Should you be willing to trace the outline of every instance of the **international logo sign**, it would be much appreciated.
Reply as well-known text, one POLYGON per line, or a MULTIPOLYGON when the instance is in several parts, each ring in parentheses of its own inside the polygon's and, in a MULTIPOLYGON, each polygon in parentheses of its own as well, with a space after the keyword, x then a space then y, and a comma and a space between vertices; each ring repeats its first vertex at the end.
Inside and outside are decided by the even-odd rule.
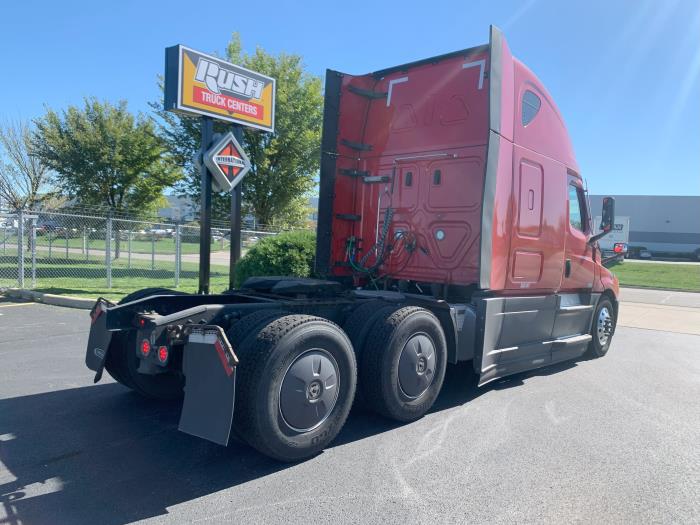
POLYGON ((189 114, 206 115, 222 120, 240 124, 272 132, 274 128, 275 80, 261 74, 185 47, 179 45, 166 48, 165 109, 189 114))
POLYGON ((217 185, 221 191, 230 191, 238 185, 250 169, 250 162, 247 156, 231 132, 229 132, 214 144, 204 155, 204 162, 209 170, 212 174, 217 185))

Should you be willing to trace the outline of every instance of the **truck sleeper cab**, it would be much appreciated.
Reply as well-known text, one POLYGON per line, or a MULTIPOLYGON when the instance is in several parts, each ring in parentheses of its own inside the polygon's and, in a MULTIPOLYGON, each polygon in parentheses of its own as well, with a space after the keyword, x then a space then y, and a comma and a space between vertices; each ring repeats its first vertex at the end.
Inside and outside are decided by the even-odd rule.
POLYGON ((93 309, 86 362, 99 379, 104 367, 120 383, 155 398, 184 396, 180 430, 226 445, 232 432, 265 454, 284 461, 298 461, 321 451, 339 432, 355 399, 384 416, 400 421, 412 421, 425 415, 439 394, 447 364, 471 360, 480 385, 516 373, 588 354, 597 358, 608 352, 617 317, 618 280, 602 265, 597 242, 614 224, 614 200, 605 199, 600 231, 593 232, 584 186, 563 120, 548 92, 534 74, 512 56, 500 31, 492 26, 489 44, 360 76, 327 71, 322 144, 316 271, 323 279, 260 276, 223 295, 190 295, 159 289, 141 290, 116 305, 100 299, 93 309))

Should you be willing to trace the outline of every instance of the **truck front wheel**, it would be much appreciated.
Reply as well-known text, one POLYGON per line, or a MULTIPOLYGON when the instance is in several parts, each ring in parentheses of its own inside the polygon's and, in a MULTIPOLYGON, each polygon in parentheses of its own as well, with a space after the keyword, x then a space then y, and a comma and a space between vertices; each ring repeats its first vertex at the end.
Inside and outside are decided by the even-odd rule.
POLYGON ((367 337, 363 352, 359 383, 368 407, 385 416, 398 421, 407 422, 419 419, 431 408, 441 389, 445 373, 447 357, 446 340, 439 320, 427 309, 416 307, 403 307, 376 321, 367 337))
POLYGON ((602 296, 599 301, 595 311, 591 331, 592 341, 589 343, 588 354, 591 358, 598 358, 604 356, 609 349, 616 325, 615 311, 611 301, 608 297, 602 296))
POLYGON ((237 370, 236 400, 234 414, 234 429, 246 442, 264 454, 282 461, 299 461, 315 455, 326 447, 339 433, 350 411, 356 388, 356 361, 350 341, 340 328, 328 320, 308 315, 283 315, 266 323, 254 337, 247 337, 236 351, 240 361, 237 370))

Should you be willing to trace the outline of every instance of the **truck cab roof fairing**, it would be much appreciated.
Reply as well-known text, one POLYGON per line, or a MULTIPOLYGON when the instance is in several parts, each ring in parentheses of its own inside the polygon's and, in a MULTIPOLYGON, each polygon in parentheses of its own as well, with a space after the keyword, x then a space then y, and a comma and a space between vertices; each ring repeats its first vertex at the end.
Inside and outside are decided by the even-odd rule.
POLYGON ((419 282, 477 285, 480 289, 503 290, 507 273, 509 222, 508 196, 512 191, 512 150, 524 136, 527 147, 575 169, 573 155, 563 122, 541 82, 512 56, 504 37, 498 28, 492 26, 488 44, 356 76, 327 71, 321 169, 317 256, 317 270, 320 274, 349 278, 356 274, 348 257, 348 241, 359 260, 365 261, 364 255, 377 243, 388 208, 394 211, 389 228, 410 233, 414 243, 422 248, 402 255, 398 250, 381 265, 385 276, 419 282), (524 84, 543 101, 536 115, 523 127, 521 101, 524 84))
POLYGON ((494 239, 495 232, 494 215, 497 205, 497 189, 500 147, 501 137, 513 141, 513 109, 512 102, 513 86, 513 59, 502 32, 493 24, 490 28, 489 51, 489 135, 483 189, 481 216, 481 232, 479 258, 479 287, 483 289, 492 288, 492 280, 494 241, 499 243, 499 238, 494 239))
POLYGON ((323 138, 316 268, 321 274, 350 278, 354 273, 348 258, 348 239, 363 243, 354 250, 359 261, 375 243, 389 207, 394 210, 390 226, 405 239, 385 262, 381 270, 395 278, 424 282, 446 282, 462 285, 478 283, 479 228, 483 178, 488 134, 488 46, 482 45, 362 75, 328 73, 323 138), (413 242, 418 249, 399 250, 413 242))
POLYGON ((537 76, 521 62, 513 57, 504 36, 498 28, 491 26, 489 50, 490 60, 489 78, 490 82, 489 99, 489 139, 483 191, 479 272, 479 287, 483 289, 502 289, 507 268, 508 235, 503 233, 507 228, 509 208, 506 201, 511 189, 512 169, 510 155, 504 148, 511 148, 514 143, 537 152, 562 164, 568 169, 579 172, 571 141, 563 119, 552 97, 537 76), (533 92, 540 99, 541 105, 533 119, 524 124, 522 116, 527 91, 533 92))
POLYGON ((576 160, 572 143, 564 120, 553 98, 547 89, 537 76, 524 64, 515 57, 512 61, 514 76, 514 91, 510 99, 514 102, 513 113, 514 142, 522 146, 558 161, 574 171, 580 173, 576 160), (537 114, 529 124, 523 125, 521 117, 523 108, 523 96, 528 91, 534 92, 540 100, 541 106, 537 114))

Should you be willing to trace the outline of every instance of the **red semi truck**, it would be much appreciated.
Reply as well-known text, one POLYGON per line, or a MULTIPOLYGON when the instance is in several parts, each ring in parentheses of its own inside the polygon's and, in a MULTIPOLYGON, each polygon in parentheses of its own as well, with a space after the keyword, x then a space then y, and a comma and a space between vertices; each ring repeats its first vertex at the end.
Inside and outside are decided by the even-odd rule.
POLYGON ((599 358, 608 351, 615 328, 619 293, 617 280, 602 264, 597 242, 614 224, 614 200, 603 201, 602 231, 594 232, 583 184, 564 122, 550 95, 535 75, 512 55, 500 30, 492 28, 488 44, 355 77, 330 70, 326 74, 316 266, 320 278, 260 277, 247 280, 240 289, 217 295, 195 295, 160 289, 141 290, 114 304, 101 298, 94 306, 86 362, 100 380, 104 367, 118 382, 151 398, 184 398, 179 430, 225 445, 233 434, 265 454, 283 461, 304 460, 326 447, 341 429, 355 399, 384 416, 407 423, 428 412, 440 392, 447 364, 471 361, 481 385, 505 376, 589 354, 599 358))

